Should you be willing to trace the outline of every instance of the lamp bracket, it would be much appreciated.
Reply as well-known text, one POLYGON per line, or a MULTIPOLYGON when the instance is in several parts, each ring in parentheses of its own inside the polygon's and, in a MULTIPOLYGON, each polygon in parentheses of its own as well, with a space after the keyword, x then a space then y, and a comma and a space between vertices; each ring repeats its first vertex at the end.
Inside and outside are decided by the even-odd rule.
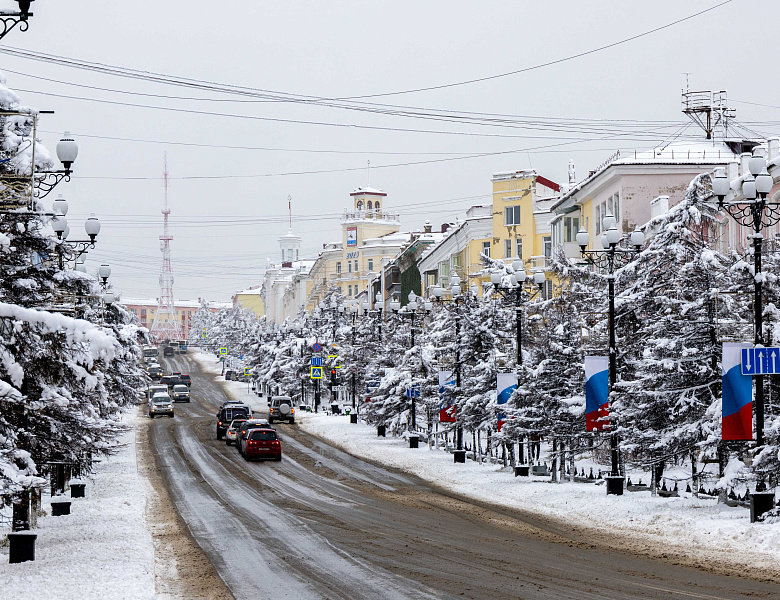
POLYGON ((69 182, 71 171, 69 170, 65 170, 61 171, 51 171, 39 172, 42 176, 36 176, 35 181, 35 186, 38 191, 38 198, 45 198, 62 180, 69 182))

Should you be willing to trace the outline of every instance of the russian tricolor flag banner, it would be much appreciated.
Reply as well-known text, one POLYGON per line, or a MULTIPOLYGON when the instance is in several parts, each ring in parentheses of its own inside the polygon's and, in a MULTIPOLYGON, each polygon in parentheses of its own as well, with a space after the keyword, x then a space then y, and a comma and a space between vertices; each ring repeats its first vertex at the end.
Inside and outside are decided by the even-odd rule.
POLYGON ((742 441, 753 440, 752 414, 752 377, 748 375, 743 375, 741 366, 742 348, 752 348, 752 344, 736 343, 724 343, 722 358, 722 439, 742 441))
POLYGON ((456 383, 456 379, 452 371, 438 371, 439 387, 439 395, 440 401, 439 418, 440 422, 456 422, 456 406, 453 401, 451 388, 455 387, 456 383))
MULTIPOLYGON (((497 373, 497 404, 499 405, 506 404, 516 389, 517 387, 517 376, 513 373, 497 373)), ((497 427, 499 433, 507 416, 503 413, 499 413, 497 417, 498 418, 497 427)))
POLYGON ((609 428, 609 410, 608 406, 609 398, 609 385, 608 380, 609 358, 602 356, 586 356, 584 365, 585 373, 586 403, 586 431, 601 431, 609 428))

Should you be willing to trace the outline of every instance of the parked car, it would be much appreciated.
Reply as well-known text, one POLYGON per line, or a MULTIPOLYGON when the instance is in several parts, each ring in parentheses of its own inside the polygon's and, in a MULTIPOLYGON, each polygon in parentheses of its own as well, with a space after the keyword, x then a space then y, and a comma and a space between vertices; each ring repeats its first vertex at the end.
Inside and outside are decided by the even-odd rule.
POLYGON ((246 461, 257 459, 271 459, 277 461, 282 461, 282 455, 281 442, 275 430, 268 428, 258 428, 249 430, 247 438, 244 444, 244 449, 243 455, 246 461))
POLYGON ((148 387, 147 392, 147 399, 150 400, 157 394, 168 394, 168 387, 164 385, 153 385, 148 387))
POLYGON ((236 373, 234 370, 227 370, 225 373, 225 379, 226 381, 235 379, 236 373))
POLYGON ((149 404, 149 418, 155 418, 156 416, 167 415, 173 418, 174 416, 173 403, 171 397, 167 394, 155 394, 149 404))
POLYGON ((174 356, 175 352, 174 353, 174 348, 171 346, 165 346, 163 350, 163 356, 166 357, 174 356))
POLYGON ((238 430, 236 436, 236 445, 239 452, 243 454, 243 446, 248 432, 255 428, 270 428, 270 423, 265 419, 249 419, 242 424, 238 430))
POLYGON ((230 424, 226 432, 225 437, 226 445, 230 446, 232 444, 236 442, 237 435, 238 431, 241 427, 248 419, 234 419, 230 424))
POLYGON ((172 397, 175 402, 190 402, 189 388, 183 384, 178 384, 173 386, 172 393, 172 397))
POLYGON ((252 413, 251 409, 246 405, 230 403, 223 406, 217 414, 217 420, 218 420, 216 429, 217 439, 222 440, 230 424, 233 420, 242 418, 249 419, 252 413))
POLYGON ((192 382, 191 380, 191 376, 188 374, 181 374, 180 373, 179 378, 180 383, 186 385, 190 387, 192 382))
POLYGON ((295 422, 295 410, 293 406, 291 398, 288 396, 275 396, 271 398, 271 402, 269 406, 269 423, 273 424, 276 420, 285 420, 292 424, 295 422))

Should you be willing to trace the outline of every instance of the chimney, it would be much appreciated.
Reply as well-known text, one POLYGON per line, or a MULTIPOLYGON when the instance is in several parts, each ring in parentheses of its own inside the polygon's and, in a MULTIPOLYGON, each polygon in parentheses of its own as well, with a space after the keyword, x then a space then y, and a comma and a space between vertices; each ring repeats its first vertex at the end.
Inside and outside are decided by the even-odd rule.
POLYGON ((569 186, 573 187, 576 183, 575 167, 573 158, 568 161, 568 178, 569 186))
POLYGON ((431 233, 432 231, 432 225, 429 220, 426 220, 425 224, 424 225, 424 232, 427 233, 431 233))
POLYGON ((449 223, 445 223, 441 225, 441 233, 446 233, 450 227, 450 225, 449 223))

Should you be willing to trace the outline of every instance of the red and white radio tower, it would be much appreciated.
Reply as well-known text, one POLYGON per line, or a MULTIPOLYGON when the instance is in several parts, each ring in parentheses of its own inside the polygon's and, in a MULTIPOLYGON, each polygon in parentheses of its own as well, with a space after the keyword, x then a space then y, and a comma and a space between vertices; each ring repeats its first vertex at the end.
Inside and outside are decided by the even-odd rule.
POLYGON ((154 320, 150 330, 151 336, 158 342, 165 340, 177 340, 184 339, 182 328, 177 319, 173 291, 173 278, 171 266, 171 257, 170 246, 173 236, 169 234, 168 221, 170 210, 168 204, 168 187, 167 152, 164 159, 164 205, 162 212, 164 219, 164 231, 160 238, 160 246, 163 257, 159 280, 160 286, 160 295, 158 299, 158 304, 154 320))

